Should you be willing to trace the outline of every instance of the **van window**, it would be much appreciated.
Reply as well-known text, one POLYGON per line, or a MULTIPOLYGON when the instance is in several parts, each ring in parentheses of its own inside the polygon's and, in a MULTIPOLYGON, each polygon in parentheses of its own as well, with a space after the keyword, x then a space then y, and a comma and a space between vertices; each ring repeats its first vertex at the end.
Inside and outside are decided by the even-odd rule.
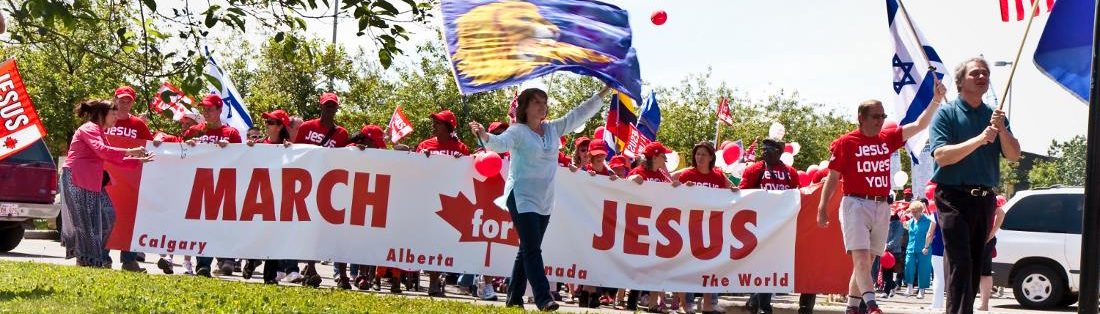
POLYGON ((1001 229, 1018 231, 1081 234, 1081 216, 1083 208, 1083 195, 1077 194, 1042 194, 1023 197, 1007 212, 1001 229))

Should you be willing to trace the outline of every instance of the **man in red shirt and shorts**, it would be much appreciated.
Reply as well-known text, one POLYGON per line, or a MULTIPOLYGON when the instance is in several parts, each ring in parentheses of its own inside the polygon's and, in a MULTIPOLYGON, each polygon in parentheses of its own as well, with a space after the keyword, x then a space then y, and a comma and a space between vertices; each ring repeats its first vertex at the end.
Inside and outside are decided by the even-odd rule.
POLYGON ((850 283, 847 313, 859 313, 860 302, 866 302, 868 314, 882 313, 874 299, 874 287, 870 272, 873 259, 885 251, 890 211, 888 200, 891 178, 890 160, 891 154, 903 146, 907 139, 927 128, 946 91, 942 83, 936 82, 935 93, 932 101, 914 122, 896 128, 882 129, 886 116, 882 103, 877 100, 868 100, 861 103, 858 109, 859 128, 842 136, 833 142, 830 149, 832 154, 828 168, 829 172, 822 189, 822 195, 818 208, 818 225, 826 228, 829 220, 826 209, 837 183, 842 177, 844 196, 840 205, 839 219, 841 226, 846 250, 851 257, 854 265, 850 283))

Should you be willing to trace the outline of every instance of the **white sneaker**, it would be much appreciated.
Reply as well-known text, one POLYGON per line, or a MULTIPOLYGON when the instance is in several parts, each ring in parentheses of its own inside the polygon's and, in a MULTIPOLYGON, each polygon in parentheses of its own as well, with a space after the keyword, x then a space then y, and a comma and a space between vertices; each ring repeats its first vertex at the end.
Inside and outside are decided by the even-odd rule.
POLYGON ((906 290, 905 296, 912 296, 913 294, 913 290, 912 286, 908 286, 906 290))
POLYGON ((497 296, 491 284, 479 283, 479 292, 481 300, 497 300, 497 296))
POLYGON ((193 266, 190 260, 186 260, 183 262, 183 266, 185 270, 185 274, 192 275, 194 274, 193 266))
POLYGON ((284 278, 288 276, 287 275, 285 272, 277 272, 275 279, 275 281, 280 282, 278 281, 283 281, 284 278))
POLYGON ((925 292, 924 289, 919 289, 917 295, 916 299, 923 299, 924 297, 925 292))
POLYGON ((300 280, 304 278, 305 277, 298 272, 292 272, 284 277, 284 282, 292 282, 300 280))

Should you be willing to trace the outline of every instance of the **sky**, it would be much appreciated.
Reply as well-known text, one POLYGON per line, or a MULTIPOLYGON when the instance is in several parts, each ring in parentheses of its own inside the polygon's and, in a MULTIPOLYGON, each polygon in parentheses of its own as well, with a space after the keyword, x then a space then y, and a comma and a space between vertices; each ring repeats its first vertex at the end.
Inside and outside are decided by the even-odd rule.
MULTIPOLYGON (((740 97, 764 97, 779 90, 797 91, 803 101, 823 104, 847 114, 854 121, 857 103, 870 98, 883 100, 889 113, 893 105, 893 70, 890 60, 894 53, 886 18, 885 1, 861 0, 814 1, 710 0, 675 1, 669 0, 610 0, 630 13, 634 47, 638 51, 643 81, 656 86, 673 86, 689 75, 712 71, 712 87, 724 82, 743 93, 740 97), (651 23, 649 17, 656 10, 666 10, 669 20, 661 27, 651 23)), ((951 69, 968 58, 983 55, 990 61, 1013 61, 1027 22, 1001 22, 998 2, 992 1, 920 0, 904 2, 913 21, 951 69)), ((1012 128, 1024 151, 1045 154, 1051 140, 1064 141, 1087 132, 1087 106, 1041 73, 1032 63, 1032 56, 1049 13, 1035 18, 1015 75, 1009 117, 1012 128)), ((355 36, 356 28, 353 19, 345 18, 338 25, 337 42, 355 49, 373 50, 371 40, 355 36)), ((408 52, 415 52, 415 45, 434 40, 438 20, 429 25, 409 28, 414 33, 409 43, 401 45, 408 52)), ((326 19, 309 21, 309 31, 315 36, 327 39, 332 37, 332 22, 326 19)), ((991 68, 992 87, 1001 95, 1011 67, 991 68)), ((410 56, 394 61, 405 64, 416 60, 410 56)), ((951 88, 947 99, 956 99, 957 93, 951 88)))

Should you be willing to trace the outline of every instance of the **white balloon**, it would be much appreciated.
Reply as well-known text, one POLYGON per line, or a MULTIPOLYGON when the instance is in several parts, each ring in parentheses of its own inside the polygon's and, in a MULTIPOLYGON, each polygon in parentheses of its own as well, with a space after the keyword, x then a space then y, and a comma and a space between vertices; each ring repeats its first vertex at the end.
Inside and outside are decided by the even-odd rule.
POLYGON ((782 140, 785 135, 785 127, 781 124, 777 122, 773 122, 769 128, 769 138, 777 140, 782 140))
POLYGON ((819 167, 820 166, 815 164, 809 166, 806 171, 808 173, 816 171, 822 169, 819 167))
POLYGON ((794 157, 792 154, 784 152, 780 157, 780 160, 785 164, 789 166, 793 165, 794 157))
POLYGON ((793 149, 792 155, 798 155, 800 151, 800 144, 797 142, 791 142, 790 144, 792 147, 792 151, 793 149))
POLYGON ((823 169, 828 169, 829 161, 827 160, 823 161, 822 160, 819 164, 819 169, 825 170, 823 169))
POLYGON ((572 133, 579 134, 585 131, 586 125, 582 124, 580 127, 572 131, 574 132, 572 133))
POLYGON ((893 178, 894 188, 896 189, 900 189, 907 183, 909 179, 909 175, 906 172, 902 171, 898 171, 898 172, 894 174, 893 178))
POLYGON ((677 170, 679 166, 680 162, 680 158, 678 154, 676 152, 672 152, 665 155, 666 157, 666 162, 667 170, 671 172, 677 170))

